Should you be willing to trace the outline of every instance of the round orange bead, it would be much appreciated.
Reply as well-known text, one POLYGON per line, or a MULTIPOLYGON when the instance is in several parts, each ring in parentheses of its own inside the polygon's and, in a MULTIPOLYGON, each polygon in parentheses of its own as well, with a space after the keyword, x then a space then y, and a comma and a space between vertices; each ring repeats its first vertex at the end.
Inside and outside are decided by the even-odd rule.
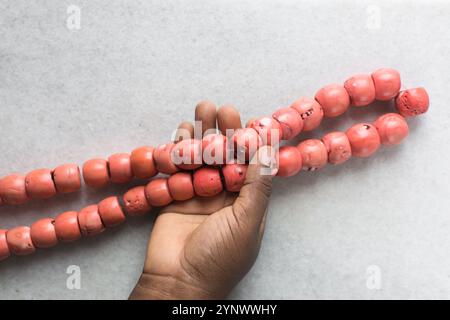
POLYGON ((349 140, 351 146, 352 154, 357 157, 367 157, 371 155, 379 149, 380 145, 380 137, 376 129, 373 125, 366 123, 361 123, 353 126, 347 130, 346 134, 349 140))
POLYGON ((23 175, 17 174, 11 174, 0 179, 0 196, 4 203, 13 205, 25 203, 29 198, 26 191, 25 178, 23 175))
POLYGON ((168 183, 169 191, 174 200, 180 201, 184 201, 193 198, 195 195, 193 185, 192 177, 191 173, 185 172, 179 172, 172 175, 168 178, 168 183))
POLYGON ((303 121, 303 131, 310 131, 318 127, 323 119, 324 114, 322 106, 315 100, 310 98, 305 97, 301 97, 290 106, 297 111, 300 115, 303 121))
POLYGON ((154 154, 153 155, 155 164, 158 171, 162 173, 168 174, 172 174, 178 171, 179 171, 178 167, 173 163, 171 155, 172 150, 175 144, 171 143, 167 143, 169 144, 164 144, 159 146, 154 150, 154 154))
POLYGON ((399 72, 393 69, 386 68, 382 68, 375 71, 371 75, 374 83, 376 94, 376 99, 382 101, 387 101, 394 98, 398 93, 401 87, 401 81, 399 72))
POLYGON ((78 214, 78 221, 81 233, 84 236, 89 236, 96 235, 104 231, 104 227, 99 214, 97 205, 91 205, 82 209, 78 214))
POLYGON ((294 137, 298 135, 303 129, 304 123, 299 113, 295 109, 291 108, 281 108, 274 112, 272 116, 275 120, 279 122, 282 132, 282 139, 289 140, 294 137))
POLYGON ((381 143, 385 145, 396 145, 400 143, 408 136, 409 130, 408 125, 404 118, 400 115, 396 113, 389 113, 380 117, 376 120, 374 124, 377 130, 380 137, 381 143))
POLYGON ((332 132, 325 135, 322 140, 325 145, 327 149, 328 155, 328 162, 332 164, 340 164, 350 159, 351 155, 351 148, 350 143, 346 134, 342 132, 332 132))
POLYGON ((133 173, 131 167, 130 155, 126 153, 118 153, 109 157, 108 161, 109 163, 109 168, 110 178, 111 182, 116 183, 125 183, 131 181, 133 177, 133 173))
POLYGON ((157 173, 156 167, 153 158, 154 148, 149 146, 144 146, 133 150, 130 158, 131 164, 131 168, 133 173, 137 178, 144 179, 150 178, 156 175, 157 173))
POLYGON ((302 156, 302 169, 309 171, 313 171, 321 168, 326 165, 328 160, 328 156, 326 148, 322 141, 315 139, 309 139, 300 143, 297 147, 300 152, 302 156))
POLYGON ((342 85, 336 84, 331 84, 322 88, 316 93, 315 98, 322 107, 323 108, 323 112, 326 117, 336 117, 346 112, 350 104, 350 99, 349 95, 346 90, 342 85))
POLYGON ((237 159, 242 162, 250 160, 253 156, 257 150, 263 143, 261 138, 256 130, 252 128, 244 128, 240 129, 237 129, 232 136, 231 140, 235 149, 237 159))
POLYGON ((203 167, 194 172, 193 179, 193 184, 195 192, 198 196, 206 197, 210 197, 219 194, 223 189, 219 169, 215 168, 207 167, 203 167))
POLYGON ((282 137, 283 132, 280 123, 275 119, 271 117, 263 117, 256 119, 251 123, 249 127, 253 129, 258 133, 261 138, 264 145, 278 145, 282 137))
POLYGON ((56 194, 56 188, 52 176, 52 171, 48 169, 39 169, 28 173, 25 179, 26 189, 27 194, 30 198, 41 199, 46 199, 52 197, 56 194))
POLYGON ((151 181, 146 185, 145 189, 145 193, 148 201, 151 206, 156 206, 158 207, 167 205, 173 201, 173 199, 170 193, 168 185, 168 179, 164 178, 158 178, 151 181))
POLYGON ((222 173, 224 177, 225 186, 227 191, 232 192, 238 192, 241 188, 245 182, 246 174, 248 166, 243 164, 234 163, 230 163, 222 167, 222 173))
POLYGON ((101 219, 103 223, 106 227, 112 227, 120 224, 124 222, 126 218, 118 199, 115 195, 104 199, 98 205, 98 209, 101 219))
POLYGON ((67 211, 69 212, 64 212, 58 215, 55 219, 54 227, 55 225, 55 230, 58 240, 65 242, 69 242, 77 240, 81 237, 81 232, 79 227, 78 218, 78 213, 75 211, 67 211))
POLYGON ((203 162, 209 165, 221 165, 225 164, 228 156, 228 141, 227 137, 219 133, 220 134, 210 134, 205 136, 202 140, 203 162))
POLYGON ((302 168, 302 156, 300 152, 297 147, 291 146, 283 146, 279 148, 278 159, 278 170, 277 175, 283 177, 288 177, 296 175, 302 168))
POLYGON ((97 159, 92 159, 85 162, 83 166, 83 177, 86 184, 87 185, 94 188, 100 188, 108 184, 110 180, 109 174, 108 163, 105 159, 95 158, 97 159))
POLYGON ((405 117, 412 116, 416 116, 424 113, 428 111, 429 105, 429 97, 427 92, 424 88, 416 88, 404 90, 399 93, 395 100, 396 108, 401 115, 405 117))
POLYGON ((187 170, 193 170, 202 166, 202 141, 197 139, 186 139, 177 143, 173 148, 171 154, 172 160, 180 169, 187 170))
POLYGON ((31 238, 35 246, 39 248, 46 248, 55 246, 58 242, 54 224, 55 220, 51 218, 45 218, 37 221, 32 224, 30 230, 31 238))
POLYGON ((26 226, 21 226, 8 230, 6 236, 7 241, 10 251, 16 255, 27 255, 35 252, 35 247, 32 241, 30 233, 30 228, 26 226))
POLYGON ((362 74, 357 74, 345 81, 344 86, 347 91, 349 96, 350 96, 351 104, 356 107, 369 105, 371 103, 375 100, 375 88, 374 83, 370 75, 362 74))
POLYGON ((145 190, 145 186, 138 186, 129 190, 124 194, 123 198, 124 202, 125 210, 130 216, 142 215, 147 213, 152 209, 148 202, 146 197, 145 190))
POLYGON ((55 168, 53 172, 53 178, 57 191, 61 193, 69 193, 74 192, 79 190, 81 186, 81 180, 80 171, 79 167, 75 164, 65 164, 55 168))

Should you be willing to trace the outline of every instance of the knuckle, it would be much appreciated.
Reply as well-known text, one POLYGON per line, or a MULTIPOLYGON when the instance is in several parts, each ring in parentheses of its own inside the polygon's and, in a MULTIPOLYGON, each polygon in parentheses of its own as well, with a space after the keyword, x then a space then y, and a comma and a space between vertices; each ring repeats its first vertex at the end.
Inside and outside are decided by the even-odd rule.
POLYGON ((257 184, 256 182, 256 188, 258 192, 264 196, 264 197, 269 198, 272 192, 272 181, 270 178, 264 177, 260 179, 259 180, 257 184))

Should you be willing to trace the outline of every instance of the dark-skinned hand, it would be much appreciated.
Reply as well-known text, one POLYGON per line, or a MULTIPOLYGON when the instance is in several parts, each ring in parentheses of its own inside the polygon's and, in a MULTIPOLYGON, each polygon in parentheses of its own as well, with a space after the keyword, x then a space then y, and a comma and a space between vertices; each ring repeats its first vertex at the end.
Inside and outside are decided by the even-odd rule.
MULTIPOLYGON (((249 165, 244 185, 238 194, 225 191, 211 198, 203 198, 197 197, 184 202, 175 202, 162 209, 156 219, 150 238, 143 272, 136 286, 130 295, 130 299, 218 299, 225 298, 233 288, 251 268, 257 258, 264 230, 272 182, 271 175, 261 174, 261 169, 269 165, 264 157, 258 157, 259 152, 255 157, 255 161, 249 165)), ((226 129, 237 129, 242 127, 239 112, 233 106, 223 106, 218 111, 214 104, 206 101, 198 104, 195 111, 195 119, 202 122, 202 132, 218 128, 224 135, 226 129)), ((194 127, 190 122, 182 122, 179 127, 193 137, 194 127)))

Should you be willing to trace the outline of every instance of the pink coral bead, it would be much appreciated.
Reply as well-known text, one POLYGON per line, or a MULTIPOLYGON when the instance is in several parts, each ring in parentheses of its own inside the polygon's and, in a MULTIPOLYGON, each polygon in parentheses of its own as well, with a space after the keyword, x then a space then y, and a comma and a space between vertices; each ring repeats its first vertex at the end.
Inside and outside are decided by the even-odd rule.
POLYGON ((151 209, 151 207, 147 200, 145 192, 145 186, 137 186, 130 189, 125 193, 123 197, 124 203, 124 208, 128 215, 133 216, 142 215, 148 213, 151 209))
POLYGON ((340 164, 350 159, 352 153, 350 143, 347 136, 344 132, 332 132, 325 135, 322 140, 327 150, 328 154, 328 162, 332 164, 340 164))
POLYGON ((179 168, 185 170, 193 170, 200 167, 203 163, 202 158, 202 141, 197 139, 185 139, 177 143, 172 150, 172 154, 171 155, 173 163, 179 168))
POLYGON ((276 111, 272 116, 274 119, 280 123, 282 134, 282 139, 289 140, 294 137, 298 135, 303 130, 304 122, 299 113, 295 109, 291 108, 281 108, 276 111))
POLYGON ((98 211, 102 221, 105 227, 113 227, 119 225, 125 221, 126 217, 123 211, 122 207, 119 202, 118 197, 112 196, 102 200, 98 204, 98 211))
POLYGON ((169 177, 168 181, 168 185, 170 193, 174 200, 179 201, 184 201, 192 198, 195 196, 193 184, 192 177, 191 173, 187 172, 181 172, 173 174, 169 177))
POLYGON ((195 193, 199 196, 204 197, 209 197, 219 194, 223 189, 220 173, 219 169, 215 168, 207 167, 203 167, 205 168, 201 168, 194 172, 193 179, 193 184, 195 193))
POLYGON ((112 155, 108 158, 110 178, 111 182, 116 183, 126 183, 132 180, 133 176, 131 165, 130 154, 126 153, 118 153, 112 155))
POLYGON ((59 166, 54 169, 53 174, 53 178, 56 188, 59 193, 69 193, 74 192, 79 190, 81 186, 81 176, 79 168, 76 164, 65 164, 59 166))
POLYGON ((108 166, 108 162, 104 159, 99 158, 95 158, 89 160, 84 163, 82 171, 84 182, 90 187, 95 188, 99 188, 103 187, 108 184, 110 180, 108 166))
POLYGON ((322 106, 315 100, 305 97, 301 97, 293 103, 290 107, 296 110, 300 115, 304 123, 303 127, 303 131, 311 131, 319 126, 323 118, 324 114, 322 106))
POLYGON ((27 193, 30 198, 41 199, 46 199, 52 197, 56 194, 56 188, 52 176, 52 171, 48 169, 38 169, 28 173, 25 179, 26 189, 27 193))
POLYGON ((236 130, 232 136, 231 139, 234 145, 237 157, 241 161, 247 161, 251 159, 257 150, 263 143, 263 142, 257 131, 252 128, 242 128, 236 130))
POLYGON ((153 157, 156 167, 157 171, 158 171, 165 174, 172 174, 178 171, 179 171, 178 167, 173 163, 171 154, 173 149, 175 145, 172 143, 167 143, 169 144, 164 144, 159 146, 154 150, 153 157))
POLYGON ((32 224, 30 228, 31 238, 35 246, 39 248, 47 248, 55 246, 58 242, 54 224, 55 220, 51 218, 45 218, 37 221, 32 224))
POLYGON ((0 229, 0 261, 4 260, 9 257, 11 253, 9 249, 6 237, 7 230, 0 229))
POLYGON ((277 175, 283 177, 288 177, 296 175, 302 168, 302 156, 300 152, 297 147, 291 146, 283 146, 279 148, 278 159, 278 170, 277 175))
POLYGON ((297 147, 300 152, 302 156, 302 166, 303 170, 312 171, 319 169, 326 165, 328 158, 327 151, 325 146, 321 140, 315 139, 307 139, 309 140, 302 141, 297 147))
POLYGON ((78 213, 75 211, 68 211, 60 214, 55 218, 55 230, 58 240, 65 242, 71 242, 77 240, 81 237, 81 232, 79 227, 78 218, 78 213))
POLYGON ((105 229, 98 211, 98 205, 91 205, 82 209, 78 214, 78 221, 81 233, 84 236, 91 236, 96 235, 104 231, 105 229))
POLYGON ((153 158, 154 148, 150 146, 143 146, 133 150, 130 156, 131 168, 133 173, 137 178, 144 179, 150 178, 156 175, 157 173, 156 167, 153 158))
POLYGON ((356 107, 369 105, 371 103, 375 100, 375 88, 374 83, 370 75, 362 74, 357 74, 345 81, 344 86, 350 96, 351 104, 356 107))
POLYGON ((420 87, 421 88, 408 89, 404 91, 400 92, 395 101, 397 110, 401 115, 406 117, 411 116, 416 116, 424 113, 428 111, 429 105, 429 97, 425 89, 420 87))
POLYGON ((0 179, 0 196, 2 199, 3 203, 15 205, 25 203, 29 198, 26 191, 25 178, 23 175, 17 174, 11 174, 0 179))
POLYGON ((35 252, 36 249, 32 241, 30 232, 30 228, 26 226, 19 226, 21 227, 16 227, 7 231, 6 237, 9 249, 13 254, 18 255, 27 255, 35 252))
POLYGON ((315 98, 322 107, 325 117, 336 117, 345 113, 348 108, 350 104, 350 99, 346 89, 342 85, 336 84, 331 84, 322 88, 316 93, 315 98))
POLYGON ((279 122, 271 117, 262 117, 252 121, 249 127, 254 129, 258 133, 261 138, 264 145, 277 145, 282 137, 282 130, 279 122))
POLYGON ((401 85, 401 81, 399 72, 393 69, 387 68, 382 68, 373 72, 371 76, 373 80, 375 88, 375 96, 376 100, 383 101, 387 101, 394 98, 398 93, 400 89, 401 85))
POLYGON ((357 157, 367 157, 371 155, 379 149, 380 145, 380 137, 376 129, 373 125, 366 123, 361 123, 353 126, 347 130, 346 134, 349 140, 351 146, 352 154, 357 157))
POLYGON ((202 139, 203 161, 205 164, 212 165, 220 165, 225 164, 228 157, 228 140, 226 136, 219 133, 220 134, 211 134, 207 135, 202 139))
POLYGON ((230 192, 238 192, 241 188, 245 182, 246 174, 248 166, 244 164, 233 163, 229 163, 222 168, 222 173, 224 177, 224 181, 226 190, 230 192))
POLYGON ((148 201, 151 206, 157 206, 155 207, 165 206, 169 204, 174 200, 171 195, 169 190, 168 183, 168 179, 164 178, 158 178, 151 181, 146 185, 145 190, 146 196, 148 201))
POLYGON ((400 143, 408 136, 409 130, 408 125, 404 118, 400 115, 395 113, 389 113, 384 115, 383 115, 376 120, 374 124, 380 136, 381 143, 385 145, 395 145, 400 143))

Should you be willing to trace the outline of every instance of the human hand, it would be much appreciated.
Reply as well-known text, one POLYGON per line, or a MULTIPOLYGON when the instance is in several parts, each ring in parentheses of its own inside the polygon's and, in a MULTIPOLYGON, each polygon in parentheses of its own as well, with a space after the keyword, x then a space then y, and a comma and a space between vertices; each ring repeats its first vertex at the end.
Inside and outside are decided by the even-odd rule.
MULTIPOLYGON (((248 166, 245 183, 238 194, 225 191, 211 198, 196 198, 183 202, 175 202, 162 209, 155 221, 149 242, 143 273, 129 299, 223 299, 251 268, 259 252, 265 224, 273 176, 261 174, 260 170, 270 163, 264 163, 264 157, 255 156, 258 160, 248 166)), ((202 132, 215 128, 217 123, 220 131, 224 134, 226 129, 236 129, 241 128, 240 116, 236 109, 230 106, 223 107, 216 111, 216 106, 209 102, 202 102, 196 106, 195 119, 202 122, 202 132)), ((192 124, 185 122, 178 127, 189 131, 193 137, 194 128, 192 124)))

